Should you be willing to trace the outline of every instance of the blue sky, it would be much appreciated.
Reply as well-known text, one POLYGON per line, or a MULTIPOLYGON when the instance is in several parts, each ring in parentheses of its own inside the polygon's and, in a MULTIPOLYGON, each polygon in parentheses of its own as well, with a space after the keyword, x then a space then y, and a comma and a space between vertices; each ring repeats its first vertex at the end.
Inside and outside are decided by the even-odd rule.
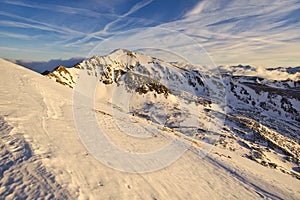
MULTIPOLYGON (((184 0, 180 1, 172 0, 146 0, 142 1, 118 0, 103 1, 99 0, 79 0, 69 1, 51 0, 47 1, 27 0, 1 0, 0 5, 0 47, 1 57, 13 59, 47 60, 57 58, 86 57, 91 50, 104 40, 122 32, 138 28, 155 27, 177 31, 191 38, 196 42, 202 45, 217 65, 232 64, 246 64, 272 66, 293 66, 300 65, 300 0, 285 1, 281 0, 244 0, 184 0)), ((152 43, 159 42, 157 37, 153 35, 152 43)), ((128 43, 133 41, 123 39, 128 43)), ((186 45, 180 42, 181 45, 186 45)))

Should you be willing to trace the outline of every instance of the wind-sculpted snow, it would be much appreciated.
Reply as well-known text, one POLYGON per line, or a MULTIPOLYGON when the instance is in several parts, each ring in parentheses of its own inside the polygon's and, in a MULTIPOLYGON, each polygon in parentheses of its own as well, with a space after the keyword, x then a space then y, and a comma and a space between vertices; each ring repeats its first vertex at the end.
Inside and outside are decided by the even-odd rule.
POLYGON ((35 199, 39 198, 52 199, 67 199, 70 195, 67 190, 61 188, 61 186, 56 181, 54 175, 47 171, 47 170, 39 159, 39 157, 34 155, 29 144, 20 133, 14 134, 10 134, 13 128, 6 122, 2 116, 0 116, 0 165, 0 177, 1 199, 6 196, 15 199, 35 199))

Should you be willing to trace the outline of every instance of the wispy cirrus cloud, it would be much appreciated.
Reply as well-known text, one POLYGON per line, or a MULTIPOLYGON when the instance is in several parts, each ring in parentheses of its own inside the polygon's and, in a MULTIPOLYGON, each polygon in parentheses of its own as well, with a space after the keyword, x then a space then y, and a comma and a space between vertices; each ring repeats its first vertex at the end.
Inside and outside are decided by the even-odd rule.
MULTIPOLYGON (((25 53, 29 53, 28 50, 28 48, 22 48, 14 47, 10 47, 0 46, 0 50, 8 51, 12 51, 25 53)), ((40 53, 43 51, 40 49, 33 49, 29 51, 32 53, 40 53)))
MULTIPOLYGON (((300 65, 299 60, 297 55, 300 50, 299 29, 300 31, 300 2, 296 0, 286 1, 272 1, 266 0, 258 2, 254 1, 245 2, 236 0, 232 1, 225 1, 212 0, 208 1, 201 1, 185 14, 183 18, 172 22, 162 24, 156 27, 176 31, 180 34, 184 34, 203 47, 218 65, 243 63, 267 66, 290 65, 300 65), (290 60, 287 64, 286 60, 290 60)), ((123 39, 118 38, 118 43, 110 42, 115 47, 120 44, 124 47, 137 45, 136 39, 141 46, 152 46, 156 44, 158 46, 166 41, 173 41, 163 47, 172 48, 177 45, 176 49, 181 49, 184 55, 188 54, 193 55, 194 48, 186 48, 195 46, 191 43, 182 43, 183 41, 176 40, 176 34, 171 34, 164 37, 158 34, 154 33, 152 38, 149 34, 143 42, 142 38, 144 33, 139 33, 133 38, 125 35, 123 39)), ((201 60, 198 60, 201 64, 201 60)))
POLYGON ((69 27, 60 26, 53 24, 32 19, 27 17, 24 17, 17 15, 1 11, 0 10, 0 15, 1 15, 13 18, 14 20, 15 21, 3 20, 1 22, 3 26, 12 26, 24 28, 35 28, 37 29, 49 31, 56 32, 64 34, 69 34, 77 36, 79 35, 83 35, 84 33, 73 29, 67 28, 69 27), (25 22, 20 22, 20 21, 24 21, 25 22))
MULTIPOLYGON (((31 1, 17 1, 3 0, 0 4, 9 5, 0 11, 0 28, 7 31, 2 31, 3 45, 9 46, 8 39, 6 42, 5 38, 17 38, 21 40, 33 40, 39 38, 43 38, 44 42, 39 40, 39 44, 44 45, 46 50, 54 49, 52 48, 63 50, 65 55, 67 55, 67 51, 73 52, 75 48, 82 49, 83 54, 98 43, 117 31, 127 27, 134 26, 138 23, 146 25, 154 22, 150 20, 142 18, 130 17, 131 14, 139 10, 152 2, 154 0, 146 0, 139 2, 128 8, 126 12, 122 14, 116 13, 112 5, 115 3, 119 4, 124 1, 113 0, 102 8, 103 2, 95 1, 80 2, 75 4, 71 3, 67 5, 69 6, 52 4, 49 0, 49 4, 41 3, 35 3, 31 1), (28 8, 32 13, 32 9, 36 10, 34 15, 29 15, 28 8), (10 9, 9 6, 16 7, 21 7, 17 9, 10 9), (18 12, 20 9, 26 11, 21 13, 18 12), (52 41, 46 42, 46 38, 52 41), (98 6, 96 9, 92 6, 98 6), (53 13, 58 13, 57 15, 53 13)), ((17 50, 10 50, 16 52, 16 51, 17 50)))
POLYGON ((199 15, 203 9, 205 5, 205 1, 200 1, 194 8, 188 11, 185 15, 185 17, 187 17, 195 15, 199 15))
MULTIPOLYGON (((127 17, 131 14, 137 11, 146 6, 154 1, 155 0, 145 0, 136 4, 132 7, 125 13, 119 16, 114 20, 113 21, 108 23, 109 24, 106 24, 102 31, 102 32, 107 33, 110 28, 115 24, 126 17, 127 17)), ((97 33, 98 32, 94 33, 97 34, 97 33)))
POLYGON ((32 40, 37 38, 39 36, 33 36, 22 34, 13 33, 0 31, 0 38, 1 36, 4 37, 2 36, 6 37, 19 39, 24 40, 32 40))
POLYGON ((8 27, 27 28, 25 29, 36 29, 44 31, 50 31, 65 34, 66 32, 62 31, 64 30, 52 28, 47 26, 36 24, 27 23, 12 21, 4 20, 0 20, 0 25, 8 27))
POLYGON ((281 60, 298 60, 294 65, 299 65, 299 59, 292 59, 297 57, 295 52, 299 52, 300 41, 298 33, 300 29, 300 2, 295 0, 287 1, 272 1, 266 0, 258 2, 256 1, 223 1, 211 0, 209 1, 201 1, 193 8, 187 12, 183 19, 169 23, 160 25, 162 27, 177 30, 191 37, 206 49, 218 64, 241 63, 247 62, 248 64, 269 65, 287 65, 281 60))
POLYGON ((59 12, 72 15, 74 14, 81 15, 89 16, 94 17, 115 17, 119 15, 112 13, 108 13, 96 12, 91 9, 80 8, 67 6, 58 5, 50 4, 39 4, 31 2, 29 2, 23 3, 25 2, 15 1, 5 0, 1 2, 4 3, 12 5, 25 7, 38 9, 51 11, 52 12, 59 12))
POLYGON ((58 33, 63 35, 66 40, 64 41, 59 41, 53 42, 56 44, 62 44, 66 47, 77 46, 82 45, 86 45, 90 46, 92 44, 88 41, 92 38, 102 40, 108 35, 116 32, 110 31, 116 24, 124 20, 121 26, 119 25, 120 29, 128 24, 132 24, 138 22, 146 25, 154 22, 148 19, 136 18, 131 18, 129 15, 139 10, 152 2, 154 0, 146 0, 137 3, 130 8, 127 12, 123 14, 107 13, 96 12, 91 9, 79 8, 67 6, 47 4, 38 4, 31 2, 25 2, 5 0, 2 3, 18 6, 51 11, 60 12, 70 15, 82 15, 86 16, 99 18, 100 17, 106 17, 111 20, 108 21, 100 31, 84 32, 72 29, 65 26, 58 26, 55 24, 43 21, 40 21, 29 18, 16 15, 2 11, 0 11, 0 15, 4 15, 13 18, 17 20, 23 20, 27 22, 27 23, 15 21, 4 21, 0 22, 1 25, 6 26, 24 28, 30 28, 39 29, 43 31, 49 31, 58 33), (73 41, 77 38, 76 42, 73 41), (87 42, 88 44, 84 44, 87 42), (72 41, 74 42, 67 42, 72 41))
MULTIPOLYGON (((123 14, 118 16, 113 20, 107 23, 101 30, 93 32, 88 34, 83 38, 73 43, 70 43, 66 45, 68 46, 72 46, 81 44, 85 44, 84 43, 92 38, 95 38, 109 35, 113 34, 117 34, 114 32, 110 32, 110 29, 116 24, 125 18, 126 18, 131 14, 137 11, 154 1, 152 0, 145 0, 143 1, 138 3, 131 7, 127 12, 123 14)), ((147 22, 149 20, 143 20, 143 22, 147 22)))

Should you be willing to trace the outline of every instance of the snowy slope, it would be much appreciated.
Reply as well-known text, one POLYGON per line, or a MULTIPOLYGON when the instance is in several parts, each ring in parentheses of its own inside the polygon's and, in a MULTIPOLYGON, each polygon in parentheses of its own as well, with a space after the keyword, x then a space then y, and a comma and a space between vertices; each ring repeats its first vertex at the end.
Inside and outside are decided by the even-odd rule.
MULTIPOLYGON (((133 174, 118 171, 108 167, 97 161, 84 147, 76 132, 72 109, 72 90, 47 78, 4 60, 0 60, 0 75, 1 93, 0 97, 1 133, 1 163, 9 162, 9 165, 1 165, 1 171, 3 175, 0 179, 1 198, 13 199, 17 198, 54 197, 64 199, 193 199, 225 199, 258 199, 262 198, 281 199, 296 199, 300 198, 299 180, 289 174, 256 163, 246 157, 240 156, 240 151, 235 152, 217 144, 205 158, 201 158, 196 154, 198 147, 193 146, 171 165, 161 170, 149 173, 133 174), (22 161, 18 161, 18 155, 22 159, 22 161), (10 152, 3 155, 2 152, 10 152), (25 144, 16 146, 15 144, 25 144)), ((174 133, 168 129, 163 130, 157 129, 158 134, 149 141, 133 140, 122 133, 116 124, 115 117, 111 114, 119 111, 117 106, 111 106, 115 101, 110 102, 103 96, 108 95, 113 84, 106 84, 102 82, 98 88, 107 90, 99 90, 100 107, 96 107, 99 123, 107 130, 107 134, 115 144, 123 148, 142 152, 156 149, 168 142, 168 137, 163 137, 174 133)), ((165 97, 165 90, 155 90, 145 93, 144 97, 155 94, 162 103, 170 103, 169 98, 173 99, 175 103, 181 97, 170 93, 165 97)), ((134 116, 136 123, 147 127, 153 119, 148 120, 141 116, 134 116)), ((229 130, 225 133, 220 132, 222 138, 227 142, 238 136, 229 130), (227 133, 232 133, 231 137, 225 138, 227 133)), ((133 105, 143 105, 143 94, 136 93, 133 105)), ((226 146, 242 144, 242 139, 235 138, 241 143, 231 143, 226 146)), ((233 122, 227 122, 224 130, 232 123, 232 129, 236 127, 233 122)), ((209 103, 201 106, 203 110, 209 109, 209 103)), ((125 80, 120 79, 120 85, 124 84, 125 80)), ((206 98, 206 93, 198 93, 206 98)), ((247 151, 240 145, 241 151, 247 151)), ((157 121, 157 128, 161 122, 157 121)), ((172 110, 165 113, 170 114, 172 110)))

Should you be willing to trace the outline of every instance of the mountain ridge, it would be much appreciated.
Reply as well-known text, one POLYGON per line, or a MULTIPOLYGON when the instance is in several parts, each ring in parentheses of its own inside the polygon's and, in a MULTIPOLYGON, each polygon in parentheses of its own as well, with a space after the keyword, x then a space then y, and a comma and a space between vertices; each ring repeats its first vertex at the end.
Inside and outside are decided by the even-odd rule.
MULTIPOLYGON (((176 63, 169 63, 160 59, 127 50, 117 49, 110 54, 103 56, 95 56, 80 63, 74 68, 65 68, 71 74, 75 74, 71 82, 66 73, 60 73, 53 71, 54 75, 50 77, 58 82, 65 80, 62 84, 74 88, 79 70, 84 70, 92 76, 96 76, 105 85, 115 85, 114 87, 124 87, 125 91, 149 97, 154 92, 155 96, 163 94, 166 98, 160 99, 169 110, 164 119, 155 118, 148 110, 157 100, 154 99, 150 104, 136 104, 136 108, 132 108, 131 113, 140 116, 181 132, 196 139, 205 140, 205 135, 208 130, 205 124, 209 122, 206 120, 212 117, 211 112, 215 112, 213 108, 215 103, 211 101, 214 90, 207 87, 207 84, 211 84, 209 87, 218 89, 221 93, 225 91, 225 105, 226 112, 225 127, 231 125, 226 134, 220 134, 221 138, 235 136, 245 143, 254 142, 250 147, 251 151, 247 154, 249 158, 253 158, 252 153, 256 151, 255 149, 273 148, 275 153, 276 149, 285 149, 284 145, 274 142, 277 134, 281 135, 286 144, 291 144, 290 139, 295 146, 297 153, 299 150, 300 137, 297 133, 300 128, 300 120, 299 116, 300 110, 300 81, 287 78, 286 80, 269 80, 265 78, 257 76, 253 76, 235 75, 225 70, 220 72, 220 80, 215 79, 214 70, 209 72, 205 71, 190 70, 184 66, 177 66, 176 63), (168 95, 173 98, 184 99, 188 104, 195 103, 196 109, 200 109, 200 123, 202 127, 193 126, 194 132, 180 127, 180 124, 177 118, 176 109, 181 109, 183 108, 173 107, 172 103, 168 102, 168 95), (259 126, 266 127, 274 132, 273 139, 266 137, 264 133, 257 129, 250 126, 251 122, 259 124, 259 126), (241 117, 246 117, 249 121, 240 122, 241 117), (245 135, 240 133, 245 131, 245 135)), ((293 158, 291 162, 297 165, 299 164, 299 153, 288 154, 284 153, 280 156, 282 160, 287 156, 292 156, 293 158)), ((234 69, 256 71, 249 65, 243 66, 238 64, 234 69)), ((265 161, 272 158, 266 157, 262 160, 253 159, 261 164, 267 166, 272 161, 265 161)), ((299 178, 300 176, 290 168, 291 174, 299 178)), ((181 115, 189 115, 191 111, 184 112, 180 110, 181 115)), ((160 116, 165 114, 157 112, 154 116, 160 116)), ((219 140, 215 145, 222 145, 219 140)), ((287 171, 283 166, 282 171, 287 171)), ((161 107, 151 107, 157 109, 161 107)))

